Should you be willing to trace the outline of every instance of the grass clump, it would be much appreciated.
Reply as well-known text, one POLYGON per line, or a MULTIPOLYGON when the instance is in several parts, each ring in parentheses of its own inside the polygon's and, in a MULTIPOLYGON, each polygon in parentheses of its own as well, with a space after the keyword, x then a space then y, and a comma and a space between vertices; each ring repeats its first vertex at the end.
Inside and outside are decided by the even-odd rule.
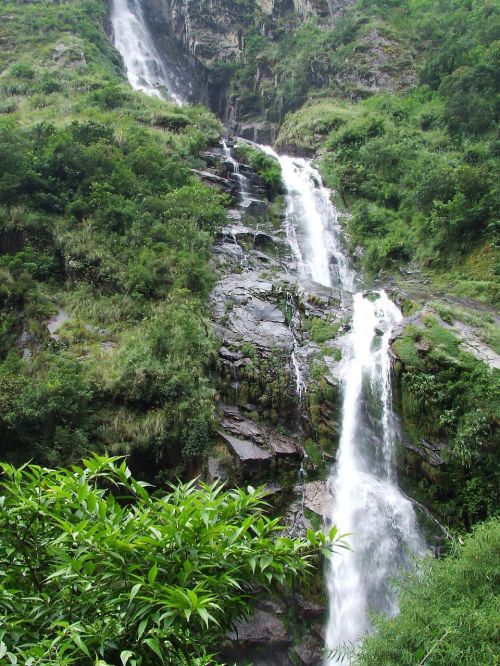
POLYGON ((268 155, 262 151, 253 147, 246 143, 241 142, 237 144, 236 151, 240 160, 244 161, 256 171, 261 178, 264 184, 268 198, 272 200, 283 193, 283 186, 281 174, 281 168, 278 161, 273 157, 268 155))
POLYGON ((318 317, 311 317, 305 320, 305 327, 311 338, 316 344, 322 344, 336 337, 339 329, 339 324, 334 324, 318 317))

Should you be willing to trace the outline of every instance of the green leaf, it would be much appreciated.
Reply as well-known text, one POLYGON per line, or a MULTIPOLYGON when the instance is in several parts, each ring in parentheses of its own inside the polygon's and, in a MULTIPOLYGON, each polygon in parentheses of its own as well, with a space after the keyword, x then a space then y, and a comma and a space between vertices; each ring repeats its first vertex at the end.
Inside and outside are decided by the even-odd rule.
POLYGON ((71 638, 75 644, 84 654, 90 658, 91 656, 90 652, 88 648, 82 640, 80 636, 77 634, 72 634, 71 638))
POLYGON ((159 658, 163 660, 163 655, 162 650, 160 644, 158 640, 154 638, 149 638, 144 641, 144 644, 148 646, 159 658))
POLYGON ((129 604, 132 603, 132 602, 142 586, 142 583, 138 583, 132 587, 130 594, 129 604))
POLYGON ((327 548, 323 548, 322 547, 321 552, 325 558, 331 561, 332 561, 334 557, 334 553, 329 549, 327 548))
POLYGON ((316 534, 313 530, 309 528, 307 531, 307 538, 308 542, 312 545, 316 545, 318 540, 316 534))
POLYGON ((211 621, 217 625, 219 624, 215 618, 209 613, 207 609, 203 607, 198 607, 197 611, 200 616, 205 623, 207 628, 208 628, 210 620, 211 621))
POLYGON ((125 650, 120 653, 120 658, 123 666, 126 666, 127 663, 130 658, 134 656, 133 652, 129 650, 125 650))
POLYGON ((156 579, 158 572, 158 568, 156 564, 157 563, 155 563, 148 573, 148 581, 150 585, 153 585, 156 579))
POLYGON ((139 640, 142 636, 143 635, 148 623, 148 617, 140 622, 138 629, 138 638, 139 640))

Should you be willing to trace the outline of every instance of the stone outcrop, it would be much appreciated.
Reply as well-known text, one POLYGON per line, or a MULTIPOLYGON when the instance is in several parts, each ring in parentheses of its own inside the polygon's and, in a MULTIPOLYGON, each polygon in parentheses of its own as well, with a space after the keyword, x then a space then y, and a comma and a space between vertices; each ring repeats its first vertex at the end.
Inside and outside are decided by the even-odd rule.
POLYGON ((271 612, 267 610, 259 610, 251 617, 238 623, 234 631, 228 636, 228 640, 222 651, 221 657, 228 663, 248 663, 249 659, 254 666, 287 666, 291 663, 288 654, 288 650, 291 645, 292 640, 279 613, 280 608, 273 608, 271 612))
POLYGON ((245 57, 245 39, 251 26, 269 42, 278 41, 303 20, 314 16, 325 25, 331 25, 354 4, 354 0, 255 0, 253 7, 230 0, 143 0, 144 15, 155 38, 159 52, 167 55, 172 77, 189 101, 202 101, 210 106, 232 133, 259 143, 273 144, 277 138, 280 123, 287 112, 295 110, 308 99, 307 87, 328 88, 350 98, 361 98, 382 90, 400 90, 414 85, 416 78, 412 54, 380 26, 359 30, 348 59, 333 68, 326 59, 317 62, 309 71, 310 82, 295 98, 287 100, 275 96, 285 75, 272 60, 252 61, 252 73, 247 72, 245 83, 234 85, 234 72, 245 57))

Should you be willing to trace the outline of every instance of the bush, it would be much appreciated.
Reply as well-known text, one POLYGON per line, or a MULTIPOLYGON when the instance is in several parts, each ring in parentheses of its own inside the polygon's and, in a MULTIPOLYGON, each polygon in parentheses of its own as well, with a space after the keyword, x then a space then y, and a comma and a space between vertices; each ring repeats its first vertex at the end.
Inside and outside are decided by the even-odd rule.
POLYGON ((0 510, 0 560, 4 563, 0 572, 0 653, 12 663, 35 663, 41 666, 76 662, 83 665, 120 663, 147 666, 154 664, 213 664, 207 652, 223 639, 238 617, 247 615, 259 596, 304 577, 311 568, 311 556, 321 551, 330 557, 337 540, 333 529, 331 539, 310 530, 307 539, 290 539, 279 535, 280 521, 267 518, 263 490, 223 490, 221 485, 185 484, 152 494, 145 483, 135 480, 124 463, 115 458, 92 458, 79 467, 54 471, 33 466, 17 469, 2 463, 2 502, 0 510))
POLYGON ((434 666, 448 666, 452 664, 482 665, 498 663, 498 594, 500 582, 498 566, 498 554, 500 547, 500 521, 496 519, 477 526, 472 534, 466 537, 463 545, 454 543, 451 554, 441 560, 427 560, 419 576, 406 579, 400 593, 400 615, 392 619, 375 618, 376 633, 363 641, 356 663, 362 666, 414 666, 418 663, 428 663, 434 666))

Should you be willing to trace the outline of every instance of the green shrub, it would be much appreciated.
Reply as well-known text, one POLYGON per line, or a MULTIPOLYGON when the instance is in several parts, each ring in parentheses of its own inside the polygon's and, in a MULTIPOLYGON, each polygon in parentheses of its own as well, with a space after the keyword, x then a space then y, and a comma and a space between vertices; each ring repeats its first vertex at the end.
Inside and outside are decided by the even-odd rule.
POLYGON ((322 344, 328 340, 335 338, 339 329, 339 324, 333 324, 318 317, 311 317, 305 320, 305 327, 314 342, 318 344, 322 344))
POLYGON ((311 558, 321 552, 329 556, 338 544, 334 529, 330 538, 310 530, 307 539, 291 539, 280 536, 280 520, 267 517, 263 490, 224 490, 220 484, 208 486, 191 483, 151 493, 146 483, 135 480, 124 463, 115 458, 94 458, 83 461, 83 466, 53 471, 31 465, 18 469, 2 463, 2 505, 0 513, 0 558, 3 564, 0 574, 0 651, 11 663, 66 664, 70 661, 83 665, 118 662, 147 666, 160 663, 209 665, 215 662, 209 651, 218 645, 238 618, 247 616, 258 597, 302 578, 311 570, 311 558))
POLYGON ((396 618, 384 619, 379 617, 375 619, 376 633, 364 640, 356 662, 363 666, 414 666, 419 663, 428 663, 437 666, 448 666, 452 664, 482 665, 498 663, 498 597, 499 585, 498 554, 500 547, 500 522, 496 519, 477 526, 472 534, 466 537, 462 545, 455 543, 450 554, 440 560, 429 560, 425 562, 420 576, 405 579, 400 592, 400 613, 396 618))

